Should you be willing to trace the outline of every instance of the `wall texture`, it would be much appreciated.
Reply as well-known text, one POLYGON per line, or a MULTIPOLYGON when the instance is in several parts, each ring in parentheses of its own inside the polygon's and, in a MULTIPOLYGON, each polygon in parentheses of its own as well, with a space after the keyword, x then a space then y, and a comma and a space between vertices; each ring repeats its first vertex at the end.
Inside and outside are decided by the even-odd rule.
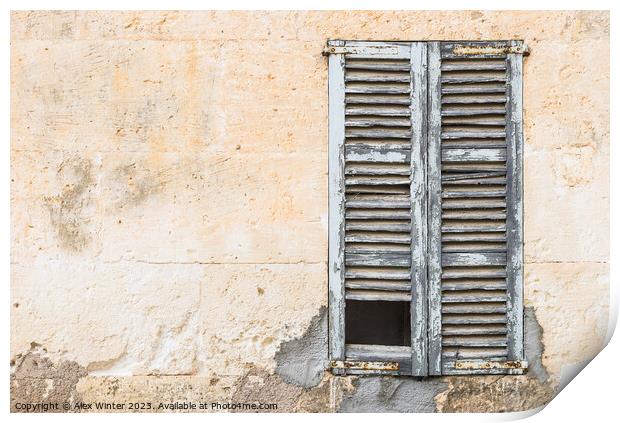
POLYGON ((567 370, 593 357, 601 349, 608 324, 609 185, 609 14, 604 12, 14 12, 11 17, 11 165, 12 253, 11 374, 12 402, 69 401, 181 401, 186 400, 279 402, 278 411, 511 411, 537 407, 551 400, 567 370), (525 295, 527 353, 531 371, 525 376, 454 377, 433 379, 332 377, 323 371, 326 359, 327 245, 327 61, 320 53, 328 38, 381 40, 524 39, 532 51, 524 64, 525 152, 525 295))

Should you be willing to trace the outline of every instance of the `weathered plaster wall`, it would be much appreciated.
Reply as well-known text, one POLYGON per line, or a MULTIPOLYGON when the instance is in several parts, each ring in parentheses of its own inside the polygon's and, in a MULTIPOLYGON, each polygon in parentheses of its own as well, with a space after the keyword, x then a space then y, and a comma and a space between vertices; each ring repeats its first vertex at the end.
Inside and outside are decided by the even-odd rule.
POLYGON ((54 399, 166 401, 197 399, 281 402, 280 410, 353 410, 460 411, 517 410, 539 406, 550 399, 565 367, 589 359, 602 347, 608 316, 609 186, 609 14, 602 12, 14 12, 11 17, 12 293, 11 335, 13 401, 54 399), (521 377, 445 378, 426 381, 385 378, 334 378, 321 371, 326 355, 325 331, 327 232, 327 63, 320 53, 327 39, 524 39, 532 51, 525 64, 525 297, 530 374, 521 377))

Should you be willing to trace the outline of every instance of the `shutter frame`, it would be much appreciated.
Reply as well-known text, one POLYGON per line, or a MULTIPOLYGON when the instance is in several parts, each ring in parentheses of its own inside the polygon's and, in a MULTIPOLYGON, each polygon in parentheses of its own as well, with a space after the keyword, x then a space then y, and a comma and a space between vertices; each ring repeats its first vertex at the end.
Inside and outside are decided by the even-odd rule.
MULTIPOLYGON (((523 54, 510 52, 507 56, 507 95, 508 99, 507 112, 507 218, 507 271, 508 299, 507 303, 508 349, 508 360, 524 360, 523 287, 523 175, 523 54)), ((512 41, 511 46, 520 48, 525 51, 522 42, 512 41)))
POLYGON ((442 340, 441 333, 441 78, 440 42, 431 42, 428 46, 429 113, 428 136, 428 208, 429 220, 428 259, 428 343, 428 357, 429 365, 428 369, 430 375, 441 375, 441 344, 442 340))
MULTIPOLYGON (((344 151, 344 121, 345 117, 344 88, 344 56, 339 54, 331 54, 329 60, 328 96, 329 100, 329 156, 328 160, 329 172, 329 180, 328 255, 329 259, 328 266, 329 338, 329 352, 331 360, 345 360, 345 331, 344 267, 344 151)), ((345 45, 343 41, 334 41, 333 46, 345 45)))
MULTIPOLYGON (((529 52, 522 41, 384 42, 330 40, 325 51, 329 58, 329 353, 334 374, 405 374, 417 376, 452 374, 521 374, 527 366, 523 349, 523 173, 522 72, 523 55, 529 52), (385 291, 374 294, 371 285, 381 283, 382 275, 372 282, 349 280, 345 270, 346 265, 403 265, 410 262, 411 334, 410 361, 405 361, 406 348, 345 344, 345 299, 386 300, 385 291), (403 220, 402 198, 389 196, 390 206, 380 194, 347 200, 347 186, 368 183, 357 175, 385 175, 370 183, 385 186, 387 175, 403 175, 394 178, 396 184, 406 174, 392 170, 376 173, 363 163, 400 163, 409 162, 409 213, 410 235, 407 242, 390 237, 391 242, 410 244, 410 258, 367 247, 347 250, 349 226, 364 232, 365 219, 377 219, 377 208, 394 207, 403 220), (383 104, 375 95, 403 93, 403 88, 385 88, 383 77, 357 73, 347 76, 347 58, 364 59, 361 68, 383 67, 382 61, 372 64, 373 59, 409 59, 409 133, 402 123, 404 103, 390 101, 395 107, 372 108, 373 101, 383 104), (452 295, 455 291, 442 295, 442 267, 489 265, 490 284, 484 285, 473 276, 469 286, 449 285, 449 290, 474 290, 463 296, 452 295), (461 346, 453 358, 442 358, 444 348, 458 345, 481 346, 506 350, 505 356, 460 356, 461 346), (479 314, 473 319, 449 319, 445 341, 442 335, 443 303, 459 317, 460 310, 490 310, 498 316, 505 312, 505 321, 479 314), (456 59, 463 59, 476 70, 487 71, 505 70, 505 78, 494 73, 470 76, 466 71, 442 77, 442 71, 463 70, 456 59), (458 224, 468 219, 498 221, 488 234, 458 224), (505 163, 505 174, 484 168, 454 172, 461 164, 474 165, 487 162, 505 163), (403 149, 389 142, 381 147, 365 141, 375 137, 381 141, 389 131, 389 138, 410 139, 409 148, 403 149), (442 245, 442 218, 458 223, 444 238, 451 246, 442 245), (470 188, 481 184, 494 187, 505 185, 505 192, 487 189, 483 194, 470 188), (442 192, 444 186, 469 186, 463 191, 442 192), (489 242, 481 249, 465 242, 472 239, 489 242), (448 124, 456 125, 457 131, 442 131, 443 120, 448 124), (442 183, 442 163, 454 164, 448 170, 442 183), (465 322, 486 324, 486 328, 468 326, 463 328, 465 322), (488 126, 497 127, 504 118, 503 130, 486 130, 488 126), (486 107, 484 114, 473 109, 479 105, 486 107), (345 167, 350 160, 361 169, 345 167), (505 92, 505 107, 497 100, 505 92), (400 121, 401 131, 389 122, 400 121), (442 68, 442 58, 453 61, 442 68), (347 219, 354 219, 355 224, 347 225, 347 219), (505 203, 505 210, 495 210, 505 203)), ((400 275, 382 289, 399 286, 400 275)), ((393 222, 391 231, 401 231, 401 223, 393 222)), ((405 82, 405 77, 389 77, 390 81, 405 82)), ((402 294, 395 293, 391 299, 402 301, 402 294)), ((406 64, 392 65, 404 71, 406 64)))
POLYGON ((411 150, 411 163, 410 167, 412 178, 410 187, 411 209, 412 218, 411 247, 411 330, 412 372, 413 376, 428 376, 428 335, 427 324, 428 314, 427 291, 427 238, 428 234, 427 201, 427 107, 428 94, 427 89, 428 84, 427 75, 427 44, 422 42, 412 43, 411 50, 411 127, 412 131, 411 150))

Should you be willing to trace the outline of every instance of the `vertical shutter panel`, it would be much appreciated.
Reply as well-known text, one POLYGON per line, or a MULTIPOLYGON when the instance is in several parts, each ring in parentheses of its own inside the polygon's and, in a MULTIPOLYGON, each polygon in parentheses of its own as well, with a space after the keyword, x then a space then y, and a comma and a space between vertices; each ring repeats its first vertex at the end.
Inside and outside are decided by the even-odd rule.
POLYGON ((510 53, 514 43, 444 43, 429 44, 430 127, 429 132, 429 214, 430 218, 429 261, 429 365, 431 374, 498 373, 518 372, 522 355, 522 312, 521 163, 521 54, 510 53))
POLYGON ((426 56, 424 43, 338 42, 329 42, 330 60, 330 226, 330 296, 340 298, 339 304, 332 307, 331 331, 337 333, 344 324, 345 300, 368 301, 405 301, 411 305, 411 347, 345 345, 344 328, 332 351, 332 358, 367 361, 393 361, 399 363, 398 374, 426 375, 426 296, 417 292, 426 288, 425 249, 426 223, 425 184, 423 158, 425 151, 424 140, 426 81, 420 76, 426 56), (333 250, 337 248, 345 253, 342 258, 333 250), (416 176, 412 174, 412 165, 418 167, 416 176), (340 218, 343 229, 337 230, 338 223, 340 218), (425 100, 422 106, 413 103, 425 100), (344 289, 337 287, 341 282, 344 289))

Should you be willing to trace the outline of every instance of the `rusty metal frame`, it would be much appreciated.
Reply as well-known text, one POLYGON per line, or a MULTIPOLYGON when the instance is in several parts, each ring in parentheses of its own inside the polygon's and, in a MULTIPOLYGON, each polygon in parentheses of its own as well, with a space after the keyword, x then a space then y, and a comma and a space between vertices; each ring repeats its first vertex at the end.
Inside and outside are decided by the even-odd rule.
POLYGON ((334 360, 330 362, 330 367, 333 373, 337 375, 356 374, 370 374, 393 375, 398 374, 400 367, 399 362, 383 361, 363 361, 341 360, 334 360))

